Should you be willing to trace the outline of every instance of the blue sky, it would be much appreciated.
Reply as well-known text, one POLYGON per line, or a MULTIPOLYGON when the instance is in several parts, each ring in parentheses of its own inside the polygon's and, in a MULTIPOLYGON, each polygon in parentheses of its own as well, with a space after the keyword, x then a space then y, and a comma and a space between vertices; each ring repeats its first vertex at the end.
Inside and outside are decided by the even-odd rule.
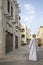
POLYGON ((41 26, 43 26, 43 0, 18 0, 21 11, 20 15, 21 17, 21 23, 25 24, 27 27, 31 29, 31 33, 34 34, 32 33, 37 33, 38 32, 38 28, 41 26))

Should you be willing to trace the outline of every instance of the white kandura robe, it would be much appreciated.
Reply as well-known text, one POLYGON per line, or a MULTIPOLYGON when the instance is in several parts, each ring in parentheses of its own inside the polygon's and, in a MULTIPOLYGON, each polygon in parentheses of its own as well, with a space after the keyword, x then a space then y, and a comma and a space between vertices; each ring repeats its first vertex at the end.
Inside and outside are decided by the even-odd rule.
POLYGON ((34 38, 32 38, 29 45, 29 60, 36 61, 37 61, 37 52, 36 43, 36 39, 34 38))

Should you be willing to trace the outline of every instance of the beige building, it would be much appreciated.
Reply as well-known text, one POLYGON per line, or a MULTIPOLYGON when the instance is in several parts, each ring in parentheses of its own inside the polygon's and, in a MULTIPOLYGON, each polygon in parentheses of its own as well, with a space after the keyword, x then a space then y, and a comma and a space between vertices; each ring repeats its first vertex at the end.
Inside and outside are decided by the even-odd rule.
POLYGON ((43 44, 43 26, 40 26, 39 30, 37 34, 37 38, 41 39, 41 44, 43 44))
POLYGON ((21 45, 24 44, 28 44, 29 39, 30 35, 30 29, 28 29, 26 25, 22 24, 21 25, 21 45))
POLYGON ((29 44, 31 37, 30 39, 31 36, 31 32, 30 34, 31 30, 27 27, 26 28, 26 34, 27 44, 29 44))
POLYGON ((0 58, 3 58, 5 54, 5 53, 10 52, 10 51, 18 48, 19 46, 20 48, 20 44, 21 40, 20 37, 21 39, 20 30, 20 16, 19 15, 20 11, 19 6, 16 0, 0 0, 0 58))

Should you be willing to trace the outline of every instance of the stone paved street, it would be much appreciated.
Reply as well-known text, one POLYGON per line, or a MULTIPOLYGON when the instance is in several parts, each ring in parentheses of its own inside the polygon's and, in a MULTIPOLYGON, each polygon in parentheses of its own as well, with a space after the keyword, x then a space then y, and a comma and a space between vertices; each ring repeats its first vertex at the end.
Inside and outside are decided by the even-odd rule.
POLYGON ((37 51, 38 49, 38 61, 37 62, 31 61, 28 60, 29 54, 29 52, 28 45, 24 46, 20 47, 22 48, 16 49, 16 50, 6 54, 4 59, 0 59, 0 65, 43 65, 43 47, 38 47, 37 51))

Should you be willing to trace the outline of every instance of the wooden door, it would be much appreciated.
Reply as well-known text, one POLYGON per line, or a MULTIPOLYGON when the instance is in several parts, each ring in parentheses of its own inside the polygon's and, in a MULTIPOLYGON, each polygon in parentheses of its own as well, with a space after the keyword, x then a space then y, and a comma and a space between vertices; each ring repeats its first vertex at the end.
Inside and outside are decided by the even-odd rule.
POLYGON ((12 49, 13 51, 13 34, 9 32, 6 32, 6 53, 11 51, 12 49))
POLYGON ((15 36, 15 49, 19 48, 18 47, 18 36, 15 36))

